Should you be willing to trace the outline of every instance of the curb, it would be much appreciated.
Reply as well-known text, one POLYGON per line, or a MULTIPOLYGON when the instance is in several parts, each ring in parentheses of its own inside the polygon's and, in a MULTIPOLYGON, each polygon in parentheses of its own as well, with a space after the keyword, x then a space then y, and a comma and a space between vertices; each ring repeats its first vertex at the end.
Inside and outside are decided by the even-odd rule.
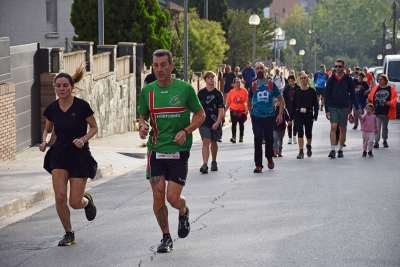
MULTIPOLYGON (((0 220, 13 215, 17 214, 22 211, 42 202, 54 197, 54 192, 51 180, 46 183, 43 189, 39 189, 39 191, 22 196, 11 201, 1 206, 0 207, 0 220)), ((113 168, 111 164, 103 166, 101 166, 98 169, 95 177, 93 180, 98 180, 107 176, 108 175, 113 173, 113 168)), ((88 179, 88 183, 92 182, 93 179, 88 179)))
MULTIPOLYGON (((51 198, 54 198, 54 192, 51 179, 43 184, 43 188, 40 189, 36 192, 25 194, 27 195, 20 196, 13 200, 7 203, 0 206, 0 221, 6 218, 19 213, 51 198)), ((89 184, 94 181, 100 180, 100 179, 112 176, 114 174, 122 175, 122 173, 128 172, 136 168, 146 164, 144 161, 143 163, 139 163, 132 167, 125 170, 120 170, 123 172, 116 171, 113 169, 112 164, 106 164, 99 166, 96 175, 94 179, 88 179, 87 183, 89 184)), ((197 128, 193 133, 193 142, 201 140, 201 136, 197 128)), ((231 124, 228 116, 225 117, 226 124, 221 128, 225 129, 228 128, 231 124)))

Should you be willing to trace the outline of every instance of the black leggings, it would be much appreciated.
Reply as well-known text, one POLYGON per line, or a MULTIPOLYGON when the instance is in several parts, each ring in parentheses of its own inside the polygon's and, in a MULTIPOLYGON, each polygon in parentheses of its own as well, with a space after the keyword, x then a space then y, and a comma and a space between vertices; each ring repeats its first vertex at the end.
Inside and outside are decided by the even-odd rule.
POLYGON ((239 118, 235 116, 233 116, 233 112, 231 111, 230 113, 232 125, 232 136, 234 137, 236 136, 237 128, 237 123, 239 123, 239 126, 240 136, 243 136, 244 134, 244 119, 245 115, 244 114, 239 118))
POLYGON ((294 127, 296 128, 298 134, 298 138, 303 138, 304 134, 304 128, 305 130, 305 134, 307 139, 311 139, 312 138, 313 118, 313 113, 308 111, 305 113, 301 113, 300 111, 296 111, 294 118, 295 123, 294 127))

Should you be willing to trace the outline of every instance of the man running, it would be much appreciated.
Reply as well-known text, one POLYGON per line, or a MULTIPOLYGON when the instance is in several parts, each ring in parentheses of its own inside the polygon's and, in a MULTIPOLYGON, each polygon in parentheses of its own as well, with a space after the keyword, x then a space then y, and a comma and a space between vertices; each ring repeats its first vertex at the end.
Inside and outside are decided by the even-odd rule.
POLYGON ((263 168, 262 162, 263 158, 262 143, 264 137, 265 143, 265 155, 268 161, 268 168, 273 170, 274 166, 273 155, 274 157, 273 144, 274 140, 273 135, 273 128, 276 123, 281 123, 283 119, 282 117, 283 111, 285 105, 284 100, 277 86, 272 80, 265 77, 265 67, 263 63, 257 63, 256 66, 257 80, 253 83, 248 96, 248 108, 251 117, 254 137, 254 144, 255 152, 254 157, 256 168, 254 169, 254 173, 261 173, 263 168), (275 111, 274 98, 278 98, 280 102, 279 109, 279 114, 275 120, 275 111))
POLYGON ((149 179, 153 193, 153 209, 163 235, 161 243, 158 247, 157 252, 168 252, 174 247, 168 224, 168 211, 165 201, 165 197, 172 207, 179 210, 178 236, 183 239, 190 233, 189 212, 185 199, 181 194, 187 178, 189 153, 192 143, 192 132, 202 124, 205 118, 204 111, 193 87, 189 83, 176 79, 171 76, 174 65, 171 52, 160 48, 153 53, 153 68, 158 81, 144 86, 140 95, 138 109, 139 117, 139 132, 140 138, 145 139, 149 132, 148 120, 152 128, 147 143, 148 150, 146 179, 149 179), (190 110, 194 115, 190 123, 190 110))
POLYGON ((355 93, 355 88, 353 80, 350 76, 344 73, 344 61, 340 59, 335 61, 335 66, 336 74, 334 74, 328 79, 325 92, 325 105, 326 117, 331 123, 330 137, 331 145, 331 151, 327 157, 336 158, 335 142, 336 144, 336 130, 338 126, 340 130, 338 157, 343 158, 343 149, 346 135, 348 115, 351 111, 350 106, 350 100, 354 105, 357 111, 355 112, 357 119, 360 115, 360 112, 355 93))
POLYGON ((314 77, 314 81, 316 89, 317 99, 318 97, 318 103, 320 103, 320 111, 323 111, 324 101, 324 97, 326 85, 326 81, 328 80, 329 76, 326 71, 326 69, 325 65, 322 64, 319 71, 315 73, 314 77))

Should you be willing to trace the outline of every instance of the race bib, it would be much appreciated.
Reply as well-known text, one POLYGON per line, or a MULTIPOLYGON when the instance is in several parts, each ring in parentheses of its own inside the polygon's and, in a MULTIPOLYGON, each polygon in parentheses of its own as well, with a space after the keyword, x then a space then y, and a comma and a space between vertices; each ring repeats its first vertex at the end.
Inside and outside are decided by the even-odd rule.
POLYGON ((156 152, 156 159, 180 159, 180 152, 167 152, 163 153, 159 152, 156 152))

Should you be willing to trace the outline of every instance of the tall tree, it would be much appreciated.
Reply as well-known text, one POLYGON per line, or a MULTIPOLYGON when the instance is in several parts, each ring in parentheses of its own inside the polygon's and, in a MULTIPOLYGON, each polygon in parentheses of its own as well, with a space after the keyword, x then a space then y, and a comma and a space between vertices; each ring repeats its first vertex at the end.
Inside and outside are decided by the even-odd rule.
MULTIPOLYGON (((248 20, 252 14, 252 10, 240 10, 230 9, 228 13, 232 20, 229 30, 228 44, 231 48, 227 53, 228 60, 225 62, 233 67, 238 66, 243 67, 246 61, 251 61, 252 57, 253 37, 253 28, 249 25, 248 20)), ((270 19, 261 18, 260 24, 256 28, 256 59, 265 60, 271 57, 271 52, 269 48, 266 44, 271 43, 273 38, 271 34, 274 30, 273 25, 273 21, 270 19)))
MULTIPOLYGON (((160 48, 170 49, 172 41, 172 37, 167 33, 170 26, 170 16, 167 10, 162 11, 160 6, 157 0, 104 0, 104 40, 106 44, 116 44, 119 42, 130 42, 145 43, 144 50, 144 60, 147 65, 151 65, 153 51, 160 48)), ((92 41, 97 45, 98 43, 98 19, 97 14, 98 4, 98 0, 75 0, 72 6, 70 20, 76 34, 73 40, 92 41)))
MULTIPOLYGON (((225 53, 229 48, 226 42, 223 31, 219 22, 208 20, 208 21, 201 19, 195 10, 191 9, 188 15, 188 61, 191 70, 197 71, 214 70, 216 65, 223 62, 225 59, 225 53)), ((181 15, 178 29, 179 35, 175 28, 171 27, 170 34, 174 39, 171 51, 174 55, 174 59, 176 67, 176 71, 179 72, 183 71, 183 17, 181 15)))
MULTIPOLYGON (((249 1, 237 0, 227 0, 228 5, 230 9, 243 9, 247 10, 251 8, 252 12, 256 12, 260 9, 262 9, 268 7, 272 4, 273 0, 253 0, 249 1)), ((210 1, 212 0, 208 0, 210 1)))
MULTIPOLYGON (((227 35, 229 27, 231 20, 228 15, 228 5, 226 1, 227 0, 221 0, 217 1, 209 0, 208 3, 208 19, 214 21, 221 22, 222 28, 225 32, 225 37, 229 36, 227 35)), ((197 12, 198 13, 200 18, 205 18, 205 1, 203 0, 190 0, 189 3, 189 7, 192 8, 196 8, 197 12)))

